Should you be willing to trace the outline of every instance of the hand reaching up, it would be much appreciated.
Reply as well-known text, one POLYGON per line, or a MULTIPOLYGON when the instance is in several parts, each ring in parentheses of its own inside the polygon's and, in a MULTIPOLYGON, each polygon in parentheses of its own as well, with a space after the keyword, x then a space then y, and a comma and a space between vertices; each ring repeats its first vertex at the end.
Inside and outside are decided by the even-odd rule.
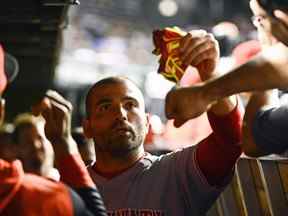
POLYGON ((32 112, 35 116, 41 114, 44 118, 46 122, 45 125, 45 134, 52 144, 55 150, 56 156, 60 154, 69 153, 69 154, 78 152, 77 146, 72 138, 71 133, 71 124, 72 104, 55 91, 49 90, 46 94, 42 101, 32 107, 32 112))

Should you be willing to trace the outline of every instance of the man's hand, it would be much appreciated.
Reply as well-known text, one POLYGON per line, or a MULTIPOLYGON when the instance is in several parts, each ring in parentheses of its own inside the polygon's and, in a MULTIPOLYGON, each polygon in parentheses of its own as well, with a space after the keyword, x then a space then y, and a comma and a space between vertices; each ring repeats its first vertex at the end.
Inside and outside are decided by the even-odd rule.
POLYGON ((186 35, 181 41, 179 49, 180 53, 180 57, 184 64, 193 66, 197 68, 199 72, 200 76, 203 81, 211 78, 215 76, 215 69, 219 60, 220 53, 218 41, 215 39, 213 35, 203 30, 193 30, 186 35))
MULTIPOLYGON (((215 69, 218 63, 220 54, 218 41, 214 37, 212 34, 208 34, 206 31, 200 30, 195 30, 187 34, 182 40, 179 48, 181 60, 187 65, 191 65, 197 68, 202 81, 205 81, 218 76, 218 75, 215 69)), ((183 98, 181 92, 181 99, 177 97, 177 100, 194 101, 190 106, 183 109, 188 111, 183 111, 190 114, 176 114, 185 116, 182 121, 186 121, 190 118, 196 117, 207 110, 209 108, 212 101, 205 102, 203 95, 205 96, 205 94, 201 93, 202 97, 197 97, 195 91, 190 97, 187 92, 183 98)), ((237 103, 235 96, 230 98, 225 98, 214 103, 210 110, 217 115, 223 115, 227 114, 234 109, 237 103)), ((179 107, 179 105, 166 105, 169 106, 175 106, 179 107)), ((175 124, 178 125, 179 120, 177 120, 175 124)), ((177 110, 182 108, 172 108, 177 110)))
POLYGON ((169 92, 166 97, 165 106, 166 117, 169 119, 174 119, 174 126, 179 127, 183 125, 188 120, 199 116, 203 113, 207 111, 213 104, 211 100, 207 98, 201 83, 190 87, 186 87, 182 88, 174 89, 169 92))
POLYGON ((45 134, 52 144, 54 148, 56 155, 69 154, 78 152, 76 144, 72 138, 71 133, 71 120, 72 106, 70 102, 65 99, 59 94, 55 91, 49 90, 44 98, 41 102, 37 104, 32 107, 32 111, 34 115, 42 114, 46 122, 45 125, 45 134))
POLYGON ((288 14, 284 12, 279 10, 275 10, 274 13, 274 14, 277 19, 274 23, 273 21, 272 30, 272 32, 273 36, 277 38, 279 41, 283 43, 287 46, 288 46, 288 14))

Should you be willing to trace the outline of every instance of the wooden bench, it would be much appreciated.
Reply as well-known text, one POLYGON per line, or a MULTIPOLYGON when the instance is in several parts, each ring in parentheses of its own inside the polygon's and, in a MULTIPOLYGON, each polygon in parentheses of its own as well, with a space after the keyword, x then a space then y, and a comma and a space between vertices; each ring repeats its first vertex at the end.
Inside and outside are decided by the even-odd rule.
POLYGON ((272 156, 254 159, 243 156, 239 160, 236 166, 235 175, 231 183, 224 191, 215 204, 210 210, 207 215, 210 216, 268 216, 288 216, 288 159, 276 156, 272 156))

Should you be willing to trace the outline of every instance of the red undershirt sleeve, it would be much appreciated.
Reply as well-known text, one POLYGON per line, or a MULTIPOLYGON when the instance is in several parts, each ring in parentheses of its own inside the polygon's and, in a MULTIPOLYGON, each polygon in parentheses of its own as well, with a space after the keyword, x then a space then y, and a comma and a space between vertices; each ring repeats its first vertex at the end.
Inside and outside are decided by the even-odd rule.
POLYGON ((209 184, 213 186, 220 186, 224 184, 226 179, 230 176, 234 168, 234 166, 242 151, 240 145, 242 123, 242 119, 243 113, 240 108, 239 103, 229 114, 222 116, 218 116, 211 112, 208 112, 208 118, 211 126, 213 130, 212 134, 197 145, 196 155, 196 159, 201 170, 209 184))
POLYGON ((67 155, 58 161, 58 167, 61 177, 61 181, 74 188, 87 187, 95 187, 95 185, 92 180, 89 174, 81 157, 80 154, 75 154, 71 155, 67 155))

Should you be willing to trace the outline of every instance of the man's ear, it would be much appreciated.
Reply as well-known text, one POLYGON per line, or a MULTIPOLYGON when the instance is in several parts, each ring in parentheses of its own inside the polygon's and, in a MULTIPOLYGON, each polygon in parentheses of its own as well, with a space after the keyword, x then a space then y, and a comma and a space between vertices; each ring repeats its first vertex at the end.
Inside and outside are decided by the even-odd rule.
POLYGON ((84 135, 88 138, 93 138, 93 137, 92 133, 93 134, 91 129, 89 120, 88 119, 84 119, 82 122, 83 129, 84 135))
POLYGON ((0 125, 2 125, 4 121, 5 115, 5 100, 4 99, 0 99, 0 125))

